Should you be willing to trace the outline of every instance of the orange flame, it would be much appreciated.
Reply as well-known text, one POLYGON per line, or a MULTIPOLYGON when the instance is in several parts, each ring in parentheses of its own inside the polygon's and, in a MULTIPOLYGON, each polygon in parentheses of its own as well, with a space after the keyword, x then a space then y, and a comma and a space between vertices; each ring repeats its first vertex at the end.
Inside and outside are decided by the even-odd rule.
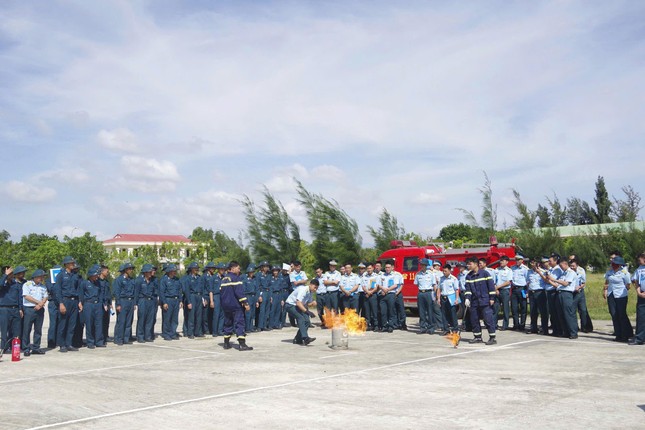
POLYGON ((358 335, 366 333, 367 323, 365 318, 359 316, 354 309, 348 308, 341 314, 338 314, 329 308, 325 308, 323 316, 323 322, 325 326, 330 329, 337 328, 344 328, 351 335, 358 335))
POLYGON ((457 348, 460 342, 460 338, 461 338, 460 334, 457 330, 457 332, 452 332, 446 335, 445 338, 450 341, 454 348, 457 348))

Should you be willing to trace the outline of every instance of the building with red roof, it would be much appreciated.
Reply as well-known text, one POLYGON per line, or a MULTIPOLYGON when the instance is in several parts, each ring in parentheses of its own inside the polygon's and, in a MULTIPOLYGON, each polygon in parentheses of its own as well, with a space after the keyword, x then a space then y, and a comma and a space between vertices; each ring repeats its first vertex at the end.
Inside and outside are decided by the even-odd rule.
POLYGON ((178 263, 183 269, 183 261, 188 258, 191 258, 191 253, 197 245, 187 237, 182 235, 146 234, 126 234, 118 233, 112 238, 102 242, 105 249, 109 252, 127 252, 127 256, 136 256, 136 250, 141 247, 148 246, 155 248, 159 257, 160 263, 178 263), (178 251, 178 255, 174 258, 169 258, 160 254, 160 249, 165 244, 177 245, 178 251))

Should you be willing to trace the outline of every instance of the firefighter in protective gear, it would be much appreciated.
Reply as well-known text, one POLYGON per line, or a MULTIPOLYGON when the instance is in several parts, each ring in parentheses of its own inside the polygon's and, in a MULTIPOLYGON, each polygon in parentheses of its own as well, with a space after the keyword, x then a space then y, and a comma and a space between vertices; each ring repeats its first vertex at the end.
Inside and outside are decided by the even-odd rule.
POLYGON ((472 258, 467 260, 467 267, 469 271, 466 277, 465 305, 470 309, 470 315, 474 337, 469 343, 482 343, 482 332, 479 318, 483 318, 486 327, 490 337, 486 344, 491 345, 496 344, 495 323, 493 316, 493 310, 494 299, 496 295, 495 285, 491 275, 485 270, 478 268, 476 259, 472 258))
POLYGON ((248 301, 244 293, 243 282, 240 276, 240 265, 235 261, 230 261, 228 273, 223 277, 220 288, 221 294, 221 303, 224 314, 224 326, 223 330, 224 336, 224 349, 231 349, 230 339, 234 329, 239 343, 239 351, 252 350, 253 348, 246 345, 245 320, 244 311, 249 312, 250 308, 248 301))

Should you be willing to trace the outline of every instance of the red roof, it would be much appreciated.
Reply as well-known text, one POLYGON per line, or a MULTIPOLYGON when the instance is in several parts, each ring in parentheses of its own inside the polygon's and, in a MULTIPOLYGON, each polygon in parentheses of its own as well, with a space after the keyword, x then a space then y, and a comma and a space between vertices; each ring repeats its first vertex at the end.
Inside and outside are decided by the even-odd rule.
POLYGON ((119 242, 158 242, 189 243, 192 241, 190 239, 182 235, 168 235, 146 234, 116 234, 113 238, 103 241, 104 244, 107 244, 119 242))

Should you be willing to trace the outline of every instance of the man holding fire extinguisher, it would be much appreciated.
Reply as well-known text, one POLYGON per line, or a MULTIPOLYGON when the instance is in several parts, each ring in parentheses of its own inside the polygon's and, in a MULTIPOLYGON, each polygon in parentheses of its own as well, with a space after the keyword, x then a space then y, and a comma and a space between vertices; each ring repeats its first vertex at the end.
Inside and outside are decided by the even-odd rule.
POLYGON ((26 269, 24 266, 17 266, 15 270, 10 267, 5 268, 0 279, 0 337, 1 341, 0 352, 8 350, 11 346, 9 341, 12 338, 21 336, 21 322, 23 317, 22 300, 22 286, 26 269))

